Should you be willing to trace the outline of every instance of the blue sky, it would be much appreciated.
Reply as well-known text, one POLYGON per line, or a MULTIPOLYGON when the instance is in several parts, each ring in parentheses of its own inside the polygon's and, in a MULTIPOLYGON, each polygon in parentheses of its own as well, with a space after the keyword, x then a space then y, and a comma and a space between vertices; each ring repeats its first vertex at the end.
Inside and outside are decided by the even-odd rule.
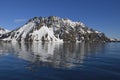
POLYGON ((44 16, 42 17, 51 16, 58 16, 62 18, 69 18, 74 21, 80 21, 82 22, 91 28, 104 32, 108 37, 119 38, 120 38, 120 0, 0 0, 0 26, 1 26, 10 30, 14 29, 21 26, 25 23, 31 18, 35 17, 36 16, 44 16))

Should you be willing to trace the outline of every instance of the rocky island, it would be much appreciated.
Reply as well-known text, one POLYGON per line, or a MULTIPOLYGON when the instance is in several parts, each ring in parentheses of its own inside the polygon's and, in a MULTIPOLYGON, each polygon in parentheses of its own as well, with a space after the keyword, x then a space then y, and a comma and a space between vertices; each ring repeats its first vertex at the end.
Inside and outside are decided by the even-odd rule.
POLYGON ((11 31, 5 30, 7 29, 0 28, 0 40, 5 41, 31 41, 29 42, 36 41, 58 41, 69 42, 67 41, 72 42, 79 42, 83 41, 88 42, 99 42, 97 41, 104 42, 108 42, 115 41, 115 40, 108 38, 105 34, 101 32, 88 27, 84 24, 81 22, 75 22, 71 20, 66 18, 62 18, 55 16, 51 16, 47 17, 35 17, 29 20, 27 23, 20 27, 11 31))

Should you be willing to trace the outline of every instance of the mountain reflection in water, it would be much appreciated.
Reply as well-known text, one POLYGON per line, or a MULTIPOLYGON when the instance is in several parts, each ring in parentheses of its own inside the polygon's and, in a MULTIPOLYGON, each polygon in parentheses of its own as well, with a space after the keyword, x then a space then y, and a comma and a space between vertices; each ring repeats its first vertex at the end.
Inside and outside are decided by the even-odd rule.
POLYGON ((98 52, 103 51, 105 51, 101 49, 104 49, 104 44, 99 43, 95 44, 97 43, 68 43, 46 42, 45 43, 41 42, 37 43, 39 42, 31 43, 2 43, 1 41, 0 46, 0 54, 1 56, 4 55, 12 54, 16 56, 21 59, 28 61, 37 65, 44 66, 48 66, 58 68, 71 68, 76 66, 80 66, 80 64, 84 63, 84 59, 88 56, 97 54, 98 52))

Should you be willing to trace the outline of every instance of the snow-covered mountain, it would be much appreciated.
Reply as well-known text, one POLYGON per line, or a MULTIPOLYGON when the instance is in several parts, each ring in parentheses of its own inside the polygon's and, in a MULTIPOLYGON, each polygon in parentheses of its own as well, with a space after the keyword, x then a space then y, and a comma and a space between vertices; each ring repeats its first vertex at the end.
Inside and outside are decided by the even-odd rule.
POLYGON ((7 36, 2 38, 4 40, 8 40, 13 41, 11 40, 20 41, 109 41, 110 39, 105 36, 104 33, 94 30, 90 28, 89 28, 81 22, 73 22, 73 21, 69 19, 65 19, 54 16, 49 16, 51 17, 35 17, 29 20, 26 24, 19 28, 8 33, 7 32, 7 36))
POLYGON ((4 34, 9 33, 7 32, 11 32, 10 31, 1 27, 0 28, 0 38, 4 36, 4 34))
POLYGON ((0 28, 0 34, 4 34, 8 32, 10 31, 1 27, 0 28))

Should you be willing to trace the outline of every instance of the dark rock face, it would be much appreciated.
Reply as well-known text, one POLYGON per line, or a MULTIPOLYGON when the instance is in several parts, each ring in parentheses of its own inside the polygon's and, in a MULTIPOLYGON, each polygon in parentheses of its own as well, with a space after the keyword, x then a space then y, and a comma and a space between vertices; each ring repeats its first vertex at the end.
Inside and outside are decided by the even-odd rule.
POLYGON ((27 41, 32 41, 36 40, 40 41, 38 40, 44 41, 49 40, 47 41, 58 40, 69 41, 73 42, 80 41, 87 41, 85 42, 91 41, 89 42, 98 41, 104 41, 102 42, 110 41, 110 39, 109 38, 105 36, 105 34, 98 31, 96 31, 92 29, 89 28, 82 23, 80 22, 74 22, 68 19, 65 19, 54 16, 49 16, 51 17, 34 17, 34 18, 29 20, 25 25, 4 35, 2 38, 2 39, 8 37, 12 39, 10 40, 14 39, 18 41, 24 40, 27 41), (45 26, 46 26, 45 28, 44 26, 45 26), (43 30, 43 26, 44 28, 43 30))

